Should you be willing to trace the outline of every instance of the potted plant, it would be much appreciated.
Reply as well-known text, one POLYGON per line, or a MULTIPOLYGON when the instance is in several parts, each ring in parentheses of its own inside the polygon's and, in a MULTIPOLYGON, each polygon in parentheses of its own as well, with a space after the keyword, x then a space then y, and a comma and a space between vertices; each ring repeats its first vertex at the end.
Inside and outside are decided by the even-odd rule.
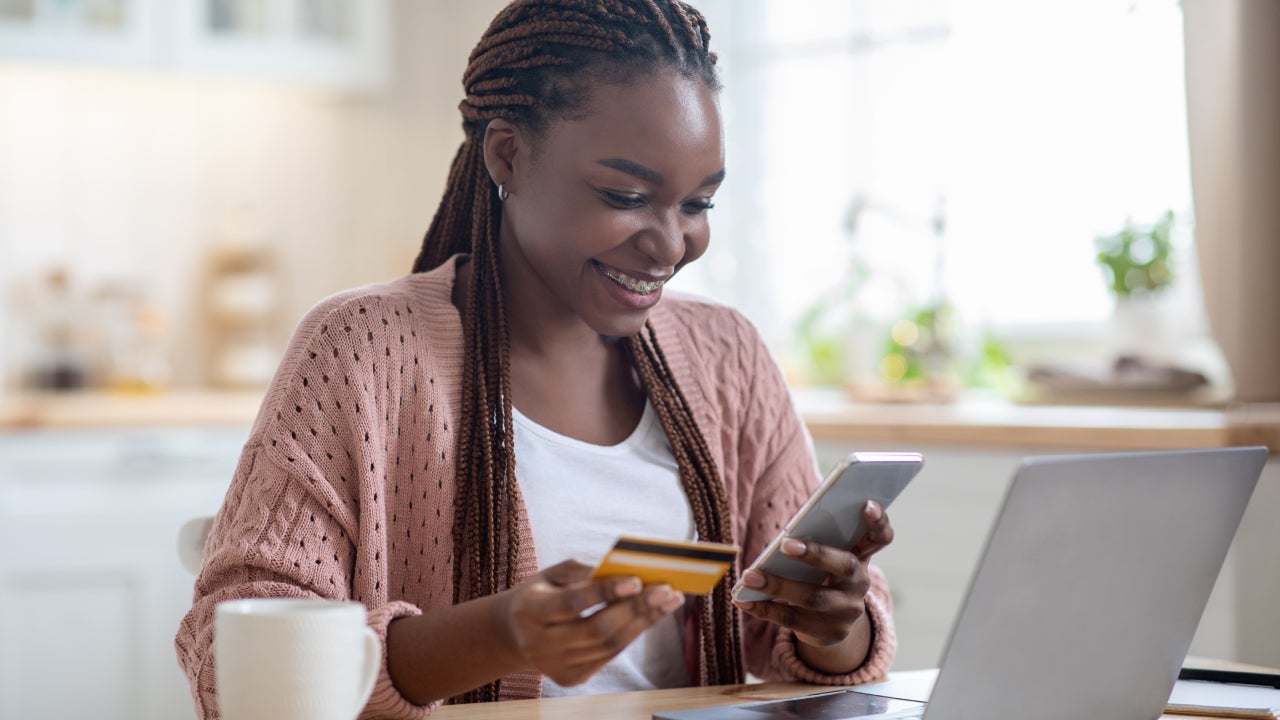
POLYGON ((1113 328, 1115 335, 1115 354, 1119 357, 1158 357, 1167 351, 1166 314, 1162 300, 1175 280, 1172 234, 1176 216, 1170 209, 1151 225, 1140 225, 1129 219, 1120 231, 1096 238, 1096 260, 1103 273, 1104 280, 1115 301, 1113 328))
POLYGON ((1106 277, 1109 288, 1118 302, 1142 295, 1161 292, 1172 284, 1174 277, 1171 263, 1172 249, 1171 234, 1175 216, 1171 210, 1165 212, 1156 223, 1146 226, 1137 225, 1131 220, 1116 234, 1096 237, 1097 253, 1096 258, 1106 277))

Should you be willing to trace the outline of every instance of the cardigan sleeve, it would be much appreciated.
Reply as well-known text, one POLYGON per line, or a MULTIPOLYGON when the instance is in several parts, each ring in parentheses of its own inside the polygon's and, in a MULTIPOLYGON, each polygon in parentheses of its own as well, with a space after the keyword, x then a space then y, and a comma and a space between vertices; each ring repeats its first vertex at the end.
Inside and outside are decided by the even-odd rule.
MULTIPOLYGON (((404 370, 429 367, 428 348, 413 345, 417 337, 408 306, 380 296, 353 294, 328 299, 304 318, 271 385, 205 547, 204 564, 195 584, 193 605, 182 621, 175 642, 179 661, 189 680, 199 717, 218 718, 213 647, 215 605, 224 600, 248 597, 285 597, 354 600, 367 606, 367 622, 379 637, 384 651, 380 673, 361 717, 405 720, 427 716, 438 704, 415 706, 398 692, 388 676, 385 651, 387 626, 396 618, 422 613, 422 607, 390 595, 387 569, 394 544, 387 539, 398 507, 389 509, 387 480, 402 459, 394 440, 401 432, 396 419, 411 415, 417 406, 395 406, 394 399, 421 386, 428 410, 441 401, 432 371, 420 377, 404 370)), ((442 453, 423 483, 424 489, 452 472, 443 455, 452 441, 430 425, 425 440, 415 440, 424 453, 442 453)))
MULTIPOLYGON (((213 524, 205 549, 205 562, 195 584, 193 605, 180 624, 175 643, 179 662, 189 681, 198 717, 208 720, 218 718, 213 650, 215 606, 221 601, 249 597, 276 597, 351 600, 352 578, 360 551, 358 545, 359 529, 345 509, 331 504, 335 497, 332 488, 318 488, 275 463, 259 440, 247 445, 225 501, 213 524)), ((391 601, 368 607, 367 622, 378 636, 384 651, 379 677, 362 717, 413 718, 426 717, 437 704, 416 707, 403 698, 392 684, 386 669, 386 627, 396 618, 421 613, 410 603, 391 601)))
MULTIPOLYGON (((743 563, 756 558, 781 530, 821 480, 813 443, 796 409, 780 371, 757 332, 742 318, 739 367, 743 384, 736 395, 745 399, 740 424, 737 506, 745 516, 738 524, 743 563)), ((882 677, 889 669, 896 647, 891 600, 884 575, 877 567, 871 566, 872 584, 865 601, 873 635, 869 654, 861 666, 845 675, 828 675, 806 665, 797 654, 794 634, 766 621, 743 614, 744 651, 749 671, 765 680, 800 681, 821 684, 857 684, 882 677)))

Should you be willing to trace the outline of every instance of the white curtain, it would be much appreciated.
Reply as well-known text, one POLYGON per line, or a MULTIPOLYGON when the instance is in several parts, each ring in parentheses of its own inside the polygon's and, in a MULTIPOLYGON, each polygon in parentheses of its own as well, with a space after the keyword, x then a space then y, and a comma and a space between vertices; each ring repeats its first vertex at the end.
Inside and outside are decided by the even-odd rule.
POLYGON ((1280 3, 1273 0, 1183 0, 1191 171, 1196 222, 1196 242, 1210 327, 1228 362, 1234 378, 1236 399, 1245 402, 1280 402, 1280 3))

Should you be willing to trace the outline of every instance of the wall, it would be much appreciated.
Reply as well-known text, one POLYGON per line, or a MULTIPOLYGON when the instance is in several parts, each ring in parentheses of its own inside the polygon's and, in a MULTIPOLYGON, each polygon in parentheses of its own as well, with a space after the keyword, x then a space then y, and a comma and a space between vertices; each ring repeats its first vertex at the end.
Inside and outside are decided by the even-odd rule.
POLYGON ((355 93, 309 88, 245 76, 223 77, 73 65, 0 63, 0 294, 0 326, 8 340, 0 350, 0 371, 13 380, 23 349, 17 336, 29 308, 17 295, 27 280, 55 265, 67 264, 82 291, 109 279, 130 278, 142 284, 167 317, 177 383, 196 385, 204 374, 195 292, 209 248, 236 227, 251 226, 277 251, 283 267, 280 346, 295 321, 319 298, 343 288, 406 273, 439 199, 449 163, 461 137, 457 108, 466 56, 502 2, 490 0, 463 3, 399 1, 392 6, 392 80, 383 92, 355 93))

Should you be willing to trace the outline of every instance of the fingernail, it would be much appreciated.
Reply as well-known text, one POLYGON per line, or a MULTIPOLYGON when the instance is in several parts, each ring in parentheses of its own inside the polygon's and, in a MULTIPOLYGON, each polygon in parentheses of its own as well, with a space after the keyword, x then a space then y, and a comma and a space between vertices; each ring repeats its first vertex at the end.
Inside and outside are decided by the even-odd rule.
POLYGON ((746 601, 734 600, 734 604, 739 608, 743 610, 750 610, 754 605, 754 601, 746 601))
POLYGON ((794 557, 802 556, 805 552, 806 546, 804 542, 793 538, 788 538, 782 544, 782 552, 786 555, 794 557))
POLYGON ((655 608, 664 609, 669 603, 673 594, 669 586, 664 585, 653 588, 647 597, 647 602, 650 606, 655 608))
POLYGON ((669 594, 669 599, 661 608, 666 612, 673 612, 684 604, 685 599, 683 593, 672 591, 669 594))
POLYGON ((638 594, 642 588, 642 584, 639 578, 631 577, 619 581, 615 586, 615 591, 619 597, 629 597, 638 594))
POLYGON ((867 500, 866 513, 871 520, 879 520, 882 515, 882 509, 874 500, 867 500))
POLYGON ((742 580, 744 586, 755 589, 759 589, 764 587, 766 581, 762 574, 754 570, 744 573, 742 580))

